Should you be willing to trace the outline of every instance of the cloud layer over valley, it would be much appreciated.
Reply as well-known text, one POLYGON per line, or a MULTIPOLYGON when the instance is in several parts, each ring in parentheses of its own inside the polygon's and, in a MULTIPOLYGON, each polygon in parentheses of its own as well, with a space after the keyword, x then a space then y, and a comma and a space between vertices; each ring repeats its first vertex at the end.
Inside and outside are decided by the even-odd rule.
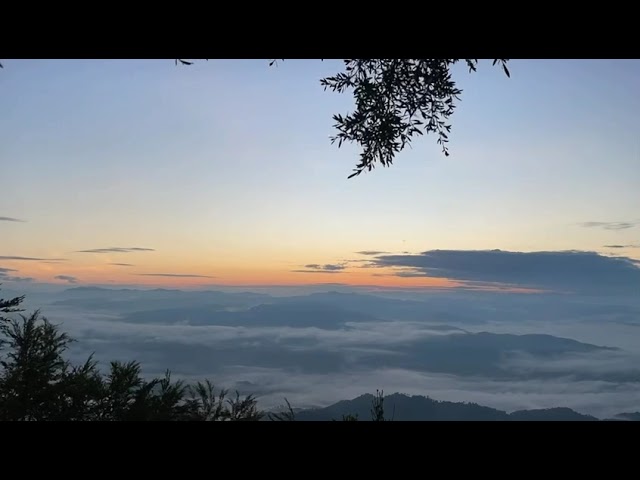
POLYGON ((454 293, 404 293, 412 299, 350 292, 329 292, 283 297, 237 292, 183 292, 172 290, 118 290, 79 288, 66 290, 42 311, 80 341, 72 347, 72 355, 79 361, 95 350, 98 360, 139 360, 148 374, 157 374, 169 367, 176 376, 191 379, 210 378, 217 384, 257 394, 265 407, 282 404, 284 395, 298 407, 322 405, 380 389, 423 395, 442 400, 471 401, 507 410, 567 406, 584 413, 607 415, 634 409, 640 390, 640 350, 630 335, 640 334, 640 305, 631 297, 624 303, 579 296, 531 295, 462 292, 454 293))

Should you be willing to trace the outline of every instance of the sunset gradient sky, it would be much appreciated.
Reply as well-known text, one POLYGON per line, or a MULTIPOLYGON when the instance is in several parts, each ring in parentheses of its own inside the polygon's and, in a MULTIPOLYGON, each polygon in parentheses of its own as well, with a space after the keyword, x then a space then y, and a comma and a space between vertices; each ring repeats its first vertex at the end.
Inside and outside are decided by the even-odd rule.
POLYGON ((511 60, 511 79, 484 60, 475 74, 457 68, 456 77, 464 91, 453 121, 449 158, 443 157, 433 136, 424 136, 397 157, 394 166, 346 180, 359 156, 357 146, 331 146, 332 113, 346 113, 352 106, 351 96, 323 91, 318 79, 341 70, 339 61, 289 60, 270 68, 266 60, 215 60, 177 68, 172 60, 6 60, 0 74, 0 176, 3 185, 0 206, 0 268, 6 273, 2 284, 30 277, 36 282, 89 284, 132 283, 169 286, 327 283, 455 286, 451 280, 421 276, 396 277, 390 268, 361 268, 369 256, 356 253, 367 249, 395 253, 434 250, 473 250, 496 249, 520 252, 582 250, 640 258, 640 60, 511 60))

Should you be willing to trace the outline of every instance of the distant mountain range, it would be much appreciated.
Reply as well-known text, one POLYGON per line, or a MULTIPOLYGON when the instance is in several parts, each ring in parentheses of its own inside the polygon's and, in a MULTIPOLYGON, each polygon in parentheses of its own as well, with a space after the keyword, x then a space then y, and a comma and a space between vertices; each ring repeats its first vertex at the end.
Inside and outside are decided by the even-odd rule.
MULTIPOLYGON (((423 396, 412 396, 397 393, 384 397, 385 419, 399 421, 595 421, 600 420, 594 416, 581 414, 569 408, 556 408, 515 411, 511 413, 473 403, 467 403, 439 401, 423 396)), ((296 421, 319 421, 342 420, 343 416, 352 415, 357 416, 358 420, 371 421, 371 408, 374 395, 366 394, 351 400, 344 400, 324 408, 301 410, 296 413, 296 421)), ((640 412, 618 415, 610 420, 640 420, 640 412)))
POLYGON ((361 368, 374 369, 397 369, 505 380, 541 379, 565 377, 581 380, 635 381, 639 372, 633 365, 614 371, 578 368, 571 363, 591 355, 613 355, 617 349, 580 342, 572 339, 540 334, 519 335, 487 332, 472 333, 464 329, 475 321, 472 315, 466 315, 457 303, 437 298, 428 302, 380 297, 368 294, 329 292, 287 297, 276 297, 248 292, 186 291, 164 289, 146 290, 124 289, 117 290, 95 287, 79 287, 66 290, 54 305, 97 311, 105 310, 119 315, 113 322, 132 324, 176 326, 212 326, 254 328, 260 329, 225 336, 226 340, 212 338, 212 344, 199 342, 189 346, 169 339, 130 345, 133 350, 158 357, 170 355, 174 366, 191 370, 200 364, 259 366, 266 368, 293 369, 302 373, 334 373, 361 368))
POLYGON ((218 305, 222 308, 248 308, 269 302, 273 297, 264 294, 245 292, 231 293, 216 291, 187 291, 167 289, 140 290, 136 289, 111 289, 96 287, 77 287, 68 289, 60 294, 61 299, 53 302, 54 305, 74 307, 95 311, 106 311, 114 313, 128 313, 140 311, 167 309, 179 309, 214 305, 218 305))
POLYGON ((485 323, 478 315, 478 309, 483 307, 473 303, 458 303, 453 310, 451 298, 434 296, 424 300, 408 300, 361 293, 346 293, 333 291, 281 297, 249 292, 200 291, 186 291, 167 289, 139 290, 135 289, 112 289, 97 287, 76 287, 65 290, 61 295, 62 299, 54 301, 54 305, 123 313, 127 313, 168 308, 193 308, 214 305, 226 308, 249 308, 261 305, 288 305, 307 304, 342 309, 385 320, 393 320, 397 319, 421 321, 427 319, 431 321, 442 322, 450 321, 470 324, 485 323))
POLYGON ((383 294, 341 291, 305 293, 303 288, 299 295, 277 296, 246 291, 233 292, 218 290, 195 291, 159 288, 150 290, 129 288, 75 287, 59 293, 53 304, 113 313, 129 313, 167 308, 183 308, 216 305, 226 308, 245 309, 264 304, 280 305, 305 303, 331 306, 385 320, 424 321, 472 325, 483 324, 489 321, 536 320, 542 318, 575 318, 592 321, 603 319, 635 325, 639 325, 640 306, 612 302, 598 303, 592 298, 577 298, 559 295, 510 295, 466 292, 463 297, 460 292, 438 292, 424 293, 413 298, 400 298, 398 293, 388 291, 383 294))
POLYGON ((350 322, 377 321, 378 319, 362 313, 349 311, 335 306, 319 303, 305 302, 307 303, 277 304, 262 304, 245 310, 231 311, 220 305, 211 305, 196 307, 172 308, 134 312, 124 316, 123 321, 134 323, 169 324, 234 326, 255 327, 315 327, 327 329, 339 328, 350 322))

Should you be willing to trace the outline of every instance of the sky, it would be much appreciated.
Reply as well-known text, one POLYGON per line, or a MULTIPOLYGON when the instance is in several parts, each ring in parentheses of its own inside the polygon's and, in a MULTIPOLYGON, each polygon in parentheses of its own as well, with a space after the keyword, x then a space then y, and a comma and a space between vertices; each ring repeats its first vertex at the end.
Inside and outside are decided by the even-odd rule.
POLYGON ((636 259, 640 258, 640 113, 640 60, 511 60, 509 79, 489 61, 482 61, 476 74, 457 67, 454 77, 464 91, 452 120, 449 157, 443 156, 433 136, 423 136, 396 157, 393 167, 380 169, 346 180, 358 160, 358 146, 331 146, 332 115, 352 110, 352 96, 324 91, 318 80, 341 70, 341 61, 287 60, 269 68, 267 60, 213 60, 180 67, 171 60, 5 60, 0 75, 0 173, 3 194, 0 203, 0 279, 1 283, 40 282, 66 284, 133 284, 167 286, 302 284, 333 282, 357 285, 454 287, 476 283, 536 288, 540 283, 524 282, 510 274, 543 257, 547 270, 533 272, 535 278, 561 289, 584 274, 640 283, 636 259), (561 266, 576 266, 563 282, 556 278, 561 266), (480 271, 485 264, 499 265, 499 274, 480 271))

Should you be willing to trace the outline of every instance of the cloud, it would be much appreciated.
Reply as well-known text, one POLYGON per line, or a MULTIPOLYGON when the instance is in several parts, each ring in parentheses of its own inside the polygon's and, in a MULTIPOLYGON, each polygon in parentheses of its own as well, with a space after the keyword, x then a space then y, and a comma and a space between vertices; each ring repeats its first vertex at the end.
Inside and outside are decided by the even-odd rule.
POLYGON ((190 278, 214 278, 216 277, 206 275, 188 274, 166 273, 144 273, 142 274, 137 274, 135 275, 142 276, 165 277, 190 278))
POLYGON ((545 359, 522 352, 518 352, 505 359, 503 365, 507 368, 517 372, 523 376, 533 373, 561 373, 572 372, 576 374, 591 375, 597 374, 601 376, 611 378, 620 372, 632 369, 640 360, 640 355, 622 351, 604 350, 586 354, 582 352, 573 352, 561 357, 550 356, 545 359))
POLYGON ((31 282, 35 279, 31 277, 6 276, 0 276, 0 279, 4 281, 17 282, 31 282))
POLYGON ((109 263, 109 265, 115 266, 130 267, 135 266, 134 264, 124 263, 109 263))
POLYGON ((365 250, 356 252, 355 253, 362 255, 370 256, 374 256, 382 254, 386 254, 390 252, 383 251, 369 250, 365 250))
POLYGON ((346 268, 346 264, 323 264, 325 265, 317 264, 308 264, 304 265, 304 269, 293 270, 293 272, 300 273, 340 273, 346 268))
MULTIPOLYGON (((475 402, 509 411, 526 408, 569 407, 601 417, 635 409, 640 389, 637 375, 640 346, 637 341, 637 327, 609 322, 610 316, 626 312, 638 321, 639 304, 633 298, 625 309, 618 300, 548 295, 527 295, 463 294, 456 291, 443 294, 421 293, 429 309, 415 321, 403 320, 402 302, 395 307, 398 321, 349 322, 341 328, 279 326, 197 325, 181 324, 181 317, 171 324, 125 321, 116 313, 107 314, 53 305, 41 305, 46 316, 56 323, 63 322, 63 329, 79 341, 69 350, 74 362, 84 361, 93 351, 105 368, 110 360, 139 360, 146 375, 161 375, 169 367, 176 377, 195 380, 212 379, 221 387, 238 388, 241 394, 257 393, 262 407, 280 404, 286 396, 295 408, 327 404, 383 389, 388 394, 396 392, 425 395, 440 400, 475 402), (458 325, 474 334, 489 329, 511 334, 544 333, 589 343, 620 347, 626 351, 597 350, 564 352, 564 339, 535 341, 534 352, 505 355, 526 339, 502 338, 498 344, 478 342, 479 351, 464 342, 466 336, 449 321, 437 319, 438 312, 491 319, 492 325, 458 325), (458 365, 474 372, 488 361, 497 366, 489 372, 505 369, 509 377, 444 373, 436 370, 458 365), (583 310, 597 316, 587 322, 583 310)), ((114 299, 123 294, 114 290, 114 299)), ((173 290, 166 298, 175 298, 173 290)))
POLYGON ((0 221, 13 222, 25 222, 24 220, 18 219, 17 218, 0 216, 0 221))
POLYGON ((459 250, 433 250, 411 255, 381 255, 372 260, 379 267, 389 267, 397 269, 396 276, 420 276, 436 278, 446 278, 466 284, 480 285, 485 284, 494 286, 498 284, 534 288, 597 293, 628 292, 637 292, 640 287, 640 269, 632 258, 624 257, 609 257, 594 252, 576 251, 516 252, 497 250, 469 251, 459 250))
POLYGON ((156 251, 152 248, 136 247, 109 247, 107 248, 101 248, 91 249, 76 251, 76 253, 130 253, 135 252, 156 251))
POLYGON ((640 248, 640 244, 631 244, 623 245, 615 244, 613 245, 604 245, 603 248, 617 249, 632 248, 640 248))
POLYGON ((338 271, 342 270, 346 267, 345 266, 340 264, 327 264, 323 265, 315 264, 309 264, 304 266, 306 267, 304 268, 312 269, 316 269, 326 271, 338 271))
POLYGON ((622 230, 632 228, 640 223, 640 222, 636 221, 632 222, 609 222, 592 221, 588 222, 583 222, 578 225, 587 228, 602 228, 606 230, 622 230))
POLYGON ((373 263, 371 258, 366 258, 364 259, 349 259, 344 261, 344 265, 350 264, 348 265, 353 265, 357 268, 374 268, 376 267, 375 263, 373 263))
POLYGON ((10 272, 15 272, 18 270, 10 268, 0 267, 0 281, 15 282, 30 282, 34 280, 33 278, 29 277, 22 277, 9 275, 10 272))
POLYGON ((30 282, 34 280, 33 278, 29 277, 22 277, 9 275, 10 272, 17 272, 17 270, 10 268, 0 267, 0 281, 15 282, 30 282))
POLYGON ((56 279, 66 281, 73 284, 77 283, 78 279, 76 277, 67 275, 58 275, 54 277, 56 279))
MULTIPOLYGON (((398 392, 425 395, 441 400, 473 402, 509 410, 570 406, 582 412, 604 416, 625 411, 636 401, 640 386, 637 382, 571 378, 566 371, 576 365, 588 370, 589 357, 573 355, 566 357, 566 368, 555 368, 553 362, 535 369, 543 374, 550 373, 548 378, 521 377, 504 380, 473 376, 461 376, 387 365, 392 360, 398 364, 404 356, 407 343, 415 342, 415 333, 423 333, 425 338, 442 337, 453 332, 433 330, 427 333, 428 326, 381 322, 367 325, 355 330, 328 331, 317 328, 280 328, 131 324, 82 314, 64 315, 60 312, 60 321, 64 318, 65 328, 80 341, 75 347, 79 361, 95 350, 98 358, 103 363, 115 358, 123 360, 135 359, 141 361, 147 372, 162 374, 165 368, 170 367, 177 378, 203 379, 213 377, 221 386, 230 387, 241 384, 240 393, 258 393, 262 407, 277 405, 286 396, 296 408, 323 405, 350 398, 382 388, 387 393, 398 392)), ((608 358, 607 365, 598 371, 603 377, 630 366, 611 353, 606 357, 595 352, 590 365, 596 365, 608 358)), ((518 371, 529 369, 528 356, 516 357, 507 366, 518 371)))
POLYGON ((34 257, 12 256, 0 256, 0 260, 24 261, 31 261, 54 262, 58 262, 67 261, 67 259, 61 258, 46 258, 34 257))

